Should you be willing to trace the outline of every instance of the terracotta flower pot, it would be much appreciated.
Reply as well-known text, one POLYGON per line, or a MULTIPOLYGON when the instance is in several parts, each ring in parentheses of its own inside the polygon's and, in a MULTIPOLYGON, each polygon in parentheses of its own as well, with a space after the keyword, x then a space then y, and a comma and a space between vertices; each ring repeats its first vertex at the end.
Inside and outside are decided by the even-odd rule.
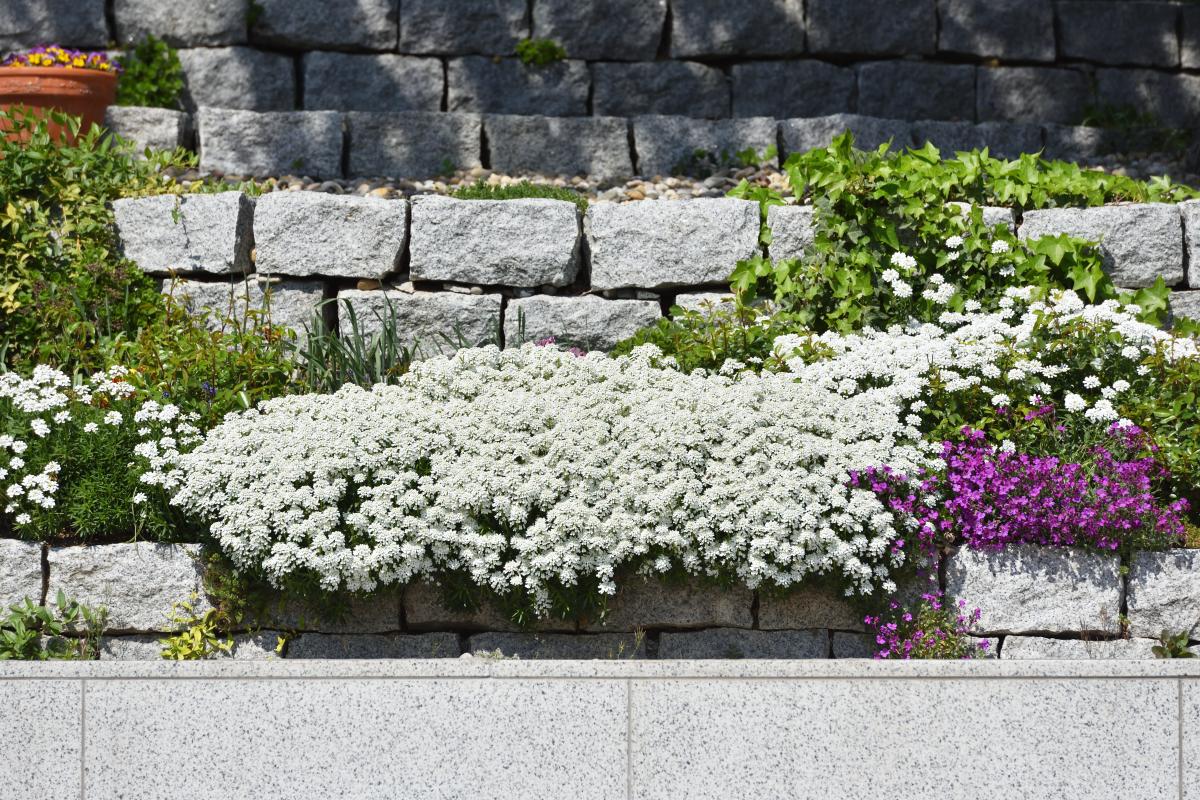
MULTIPOLYGON (((37 109, 52 109, 82 118, 81 131, 86 131, 94 124, 103 126, 106 108, 115 101, 118 76, 111 72, 88 69, 76 69, 45 67, 0 67, 0 110, 7 110, 14 106, 25 106, 37 109)), ((51 135, 57 138, 67 133, 62 126, 51 124, 51 135)))

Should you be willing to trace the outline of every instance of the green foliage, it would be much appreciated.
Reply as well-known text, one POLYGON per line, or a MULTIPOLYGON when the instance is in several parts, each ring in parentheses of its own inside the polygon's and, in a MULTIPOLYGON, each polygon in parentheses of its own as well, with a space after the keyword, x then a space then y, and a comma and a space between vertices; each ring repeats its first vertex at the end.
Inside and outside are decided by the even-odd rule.
POLYGON ((163 645, 162 658, 175 661, 198 660, 231 653, 234 643, 232 637, 218 631, 219 612, 211 609, 198 616, 195 609, 200 596, 193 594, 189 600, 176 602, 169 617, 170 623, 181 630, 158 641, 163 645))
POLYGON ((99 640, 105 628, 107 613, 104 607, 92 608, 69 599, 60 589, 52 606, 35 605, 28 597, 20 604, 10 608, 8 614, 0 619, 0 660, 93 660, 99 657, 99 640))
POLYGON ((1136 107, 1128 105, 1098 104, 1087 108, 1080 124, 1085 126, 1105 128, 1116 132, 1119 139, 1137 149, 1167 152, 1178 152, 1184 150, 1192 139, 1188 130, 1172 128, 1164 124, 1158 116, 1152 113, 1139 111, 1136 107))
POLYGON ((516 50, 517 57, 527 66, 542 67, 567 58, 567 53, 562 45, 551 39, 539 39, 525 38, 517 43, 516 50))
POLYGON ((697 311, 674 307, 669 318, 662 319, 621 342, 614 348, 613 355, 625 355, 639 345, 652 344, 675 359, 679 368, 686 373, 700 368, 716 372, 728 359, 755 369, 773 369, 779 366, 772 352, 773 341, 780 335, 808 332, 801 315, 790 313, 770 313, 770 308, 756 308, 732 301, 724 304, 708 304, 697 311))
POLYGON ((249 409, 264 399, 290 393, 297 366, 293 359, 294 333, 271 323, 268 286, 266 312, 235 307, 203 317, 191 315, 172 283, 170 296, 157 298, 163 315, 144 327, 132 338, 117 337, 106 345, 103 352, 110 363, 130 365, 129 381, 150 397, 171 401, 184 411, 198 413, 202 429, 212 426, 230 411, 249 409))
POLYGON ((542 198, 560 200, 575 203, 582 211, 586 211, 588 204, 587 197, 569 188, 535 184, 525 181, 505 186, 489 184, 481 181, 472 184, 464 184, 451 193, 452 197, 465 200, 505 200, 531 198, 542 198))
POLYGON ((180 108, 180 97, 184 88, 183 70, 176 50, 158 38, 148 35, 127 51, 121 61, 123 71, 118 82, 117 105, 128 106, 143 106, 173 109, 180 108))
MULTIPOLYGON (((1021 242, 1008 225, 988 226, 983 220, 980 205, 1007 205, 1020 209, 1062 205, 1095 205, 1117 201, 1175 201, 1196 195, 1194 191, 1160 179, 1146 184, 1124 177, 1080 170, 1077 165, 1045 161, 1029 154, 1015 161, 994 160, 984 150, 944 161, 934 146, 893 154, 884 146, 869 152, 854 150, 852 135, 844 134, 829 147, 789 157, 784 167, 796 197, 813 200, 815 239, 803 258, 770 260, 760 257, 740 262, 732 276, 733 288, 748 302, 764 291, 816 329, 850 330, 916 319, 929 320, 944 308, 921 297, 942 278, 959 289, 947 308, 958 312, 967 298, 992 308, 1008 286, 1071 287, 1094 303, 1119 296, 1102 269, 1100 255, 1092 243, 1064 236, 1021 242), (883 277, 897 252, 916 261, 902 276, 911 293, 897 293, 883 277), (949 247, 950 236, 962 238, 961 246, 949 247), (968 211, 953 203, 971 204, 968 211)), ((731 195, 758 199, 764 206, 784 201, 769 190, 742 184, 731 195)), ((1147 302, 1147 318, 1161 319, 1161 302, 1147 302)))
POLYGON ((1155 657, 1162 659, 1179 658, 1187 659, 1196 657, 1194 653, 1188 649, 1189 643, 1189 635, 1188 631, 1173 633, 1167 630, 1163 630, 1159 638, 1159 644, 1152 647, 1152 651, 1155 657))
POLYGON ((258 0, 249 0, 246 10, 246 24, 247 28, 253 28, 261 17, 265 10, 258 0))
POLYGON ((152 154, 148 160, 138 160, 132 146, 116 137, 106 138, 98 127, 78 136, 73 144, 61 143, 51 136, 48 120, 79 131, 79 120, 52 113, 45 119, 16 110, 0 113, 0 124, 12 124, 14 135, 0 137, 0 348, 5 366, 25 368, 41 362, 71 370, 94 370, 107 366, 99 356, 99 344, 108 337, 130 335, 162 314, 156 283, 119 255, 109 203, 121 196, 155 193, 172 187, 160 172, 166 166, 182 167, 190 163, 177 154, 152 154))
POLYGON ((348 336, 338 336, 327 327, 320 310, 315 313, 298 348, 300 366, 299 381, 306 391, 330 393, 349 383, 369 387, 379 383, 390 384, 406 373, 417 352, 417 345, 409 345, 402 335, 402 325, 398 325, 394 310, 389 301, 384 312, 376 321, 376 332, 368 333, 361 324, 353 306, 349 301, 343 301, 342 312, 349 326, 348 336))

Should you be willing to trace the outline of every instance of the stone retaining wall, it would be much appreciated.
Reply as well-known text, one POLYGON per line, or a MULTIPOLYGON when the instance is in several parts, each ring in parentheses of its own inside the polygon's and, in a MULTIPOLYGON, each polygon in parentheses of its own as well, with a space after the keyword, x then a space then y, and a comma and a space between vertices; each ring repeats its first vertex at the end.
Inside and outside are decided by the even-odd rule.
MULTIPOLYGON (((759 252, 757 203, 728 198, 593 204, 583 215, 569 202, 537 199, 497 201, 457 200, 427 194, 409 201, 308 192, 272 192, 254 200, 235 192, 118 200, 114 211, 125 254, 151 275, 180 277, 165 287, 198 309, 262 308, 269 288, 271 321, 300 331, 323 302, 331 324, 349 329, 343 303, 325 303, 334 297, 353 305, 362 330, 375 331, 391 312, 409 340, 440 351, 456 330, 469 345, 487 341, 511 345, 548 337, 590 349, 606 349, 662 316, 675 304, 694 308, 701 300, 720 298, 736 262, 759 252)), ((1200 274, 1191 266, 1200 263, 1200 201, 1180 204, 1130 204, 1096 208, 1029 211, 1018 221, 1009 209, 987 209, 989 219, 1015 227, 1021 238, 1068 233, 1101 242, 1106 266, 1116 285, 1131 288, 1150 286, 1160 276, 1173 288, 1172 309, 1177 316, 1200 317, 1200 274)), ((775 258, 800 257, 812 237, 812 209, 804 206, 773 207, 767 220, 775 235, 765 254, 775 258)))
POLYGON ((206 106, 193 113, 136 107, 110 107, 106 121, 110 129, 143 147, 198 149, 203 172, 243 176, 280 176, 294 173, 322 179, 353 177, 422 179, 483 166, 508 174, 588 175, 602 182, 616 182, 637 175, 695 174, 699 152, 709 165, 740 165, 737 154, 750 149, 761 157, 772 146, 778 154, 764 163, 781 164, 788 154, 827 146, 836 135, 851 130, 862 150, 890 141, 895 149, 931 142, 945 154, 988 147, 993 156, 1015 158, 1023 153, 1043 152, 1047 158, 1086 162, 1109 154, 1152 147, 1154 133, 1054 123, 943 121, 841 113, 821 116, 776 118, 780 112, 763 111, 767 116, 712 120, 676 115, 639 115, 635 108, 613 116, 553 117, 533 108, 522 115, 462 112, 395 111, 252 111, 206 106))
MULTIPOLYGON (((534 659, 847 658, 871 657, 874 646, 862 623, 862 610, 826 590, 808 586, 784 593, 632 578, 622 582, 602 617, 542 621, 522 631, 499 608, 488 606, 474 612, 447 610, 440 587, 424 582, 363 597, 341 597, 325 607, 311 607, 282 596, 268 602, 235 634, 235 659, 296 658, 451 658, 466 654, 534 659)), ((1117 556, 1077 550, 1018 547, 996 553, 964 550, 945 559, 943 587, 951 599, 960 598, 983 611, 977 633, 989 641, 992 657, 1081 659, 1152 658, 1151 648, 1162 632, 1189 632, 1200 641, 1200 550, 1137 553, 1124 571, 1117 556)), ((102 659, 131 660, 159 658, 159 638, 173 627, 167 615, 175 602, 193 599, 198 616, 212 607, 204 594, 199 548, 193 545, 123 544, 44 548, 39 544, 0 539, 0 600, 6 607, 26 597, 40 601, 62 592, 84 603, 107 606, 109 631, 102 643, 102 659)))
POLYGON ((53 41, 84 47, 122 46, 150 32, 181 48, 189 105, 260 110, 313 109, 617 116, 672 113, 699 117, 806 116, 847 113, 920 119, 1078 124, 1091 104, 1130 106, 1177 127, 1195 126, 1200 114, 1200 8, 1171 0, 641 0, 582 3, 572 0, 207 0, 203 5, 176 0, 26 0, 0 6, 0 51, 53 41), (527 67, 514 57, 518 41, 530 37, 555 39, 567 49, 567 60, 539 68, 527 67))

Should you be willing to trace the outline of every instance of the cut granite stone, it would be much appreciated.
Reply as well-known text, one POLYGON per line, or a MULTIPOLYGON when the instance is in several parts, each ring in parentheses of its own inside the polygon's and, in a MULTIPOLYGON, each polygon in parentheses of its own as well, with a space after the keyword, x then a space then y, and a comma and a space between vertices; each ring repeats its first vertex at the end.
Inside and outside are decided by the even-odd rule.
POLYGON ((397 588, 390 587, 367 594, 340 593, 323 595, 320 601, 309 601, 290 593, 275 592, 250 608, 244 621, 248 627, 291 632, 338 634, 378 634, 399 632, 401 628, 401 593, 397 588))
POLYGON ((872 634, 847 633, 843 632, 832 632, 831 637, 831 645, 832 657, 836 659, 873 659, 880 648, 872 634))
POLYGON ((670 42, 671 58, 709 57, 785 56, 798 55, 804 52, 805 35, 804 0, 743 0, 735 5, 721 0, 671 0, 672 22, 670 42))
POLYGON ((963 599, 970 608, 980 607, 982 614, 978 627, 981 634, 1089 632, 1116 634, 1120 629, 1121 575, 1118 555, 1071 549, 1021 545, 1009 547, 1002 551, 984 551, 962 548, 948 560, 946 570, 946 595, 953 600, 963 599))
POLYGON ((681 633, 667 632, 661 634, 657 658, 663 659, 823 659, 829 657, 829 632, 824 630, 808 631, 764 631, 729 628, 715 628, 707 630, 681 633))
POLYGON ((250 5, 249 0, 114 0, 113 7, 117 41, 126 45, 137 43, 151 34, 174 47, 207 47, 244 44, 247 38, 247 17, 250 5))
POLYGON ((784 60, 780 61, 757 61, 732 65, 732 105, 734 117, 756 117, 803 118, 849 112, 856 87, 856 75, 853 69, 814 60, 784 60))
POLYGON ((594 114, 611 116, 662 115, 680 115, 701 118, 721 118, 730 116, 730 81, 720 69, 693 62, 669 61, 636 63, 599 62, 592 64, 592 105, 594 114))
POLYGON ((403 0, 399 32, 399 50, 404 53, 425 54, 457 54, 510 55, 514 53, 518 41, 529 36, 526 0, 403 0))
POLYGON ((923 120, 913 123, 913 146, 920 147, 929 142, 939 149, 944 158, 951 158, 958 152, 967 152, 987 148, 993 157, 1014 159, 1025 153, 1037 153, 1043 149, 1042 130, 1039 126, 1023 123, 992 122, 979 124, 931 120, 923 120))
POLYGON ((857 66, 858 82, 857 113, 872 117, 900 119, 974 120, 976 103, 975 90, 975 67, 971 65, 949 64, 897 60, 865 63, 857 66))
POLYGON ((1063 125, 1048 125, 1044 127, 1045 137, 1045 157, 1051 159, 1078 162, 1085 162, 1107 154, 1118 152, 1121 148, 1122 132, 1112 129, 1087 126, 1063 125))
POLYGON ((1200 75, 1167 72, 1147 69, 1115 69, 1103 68, 1096 71, 1096 103, 1119 108, 1134 107, 1139 113, 1152 116, 1158 123, 1169 127, 1190 128, 1200 125, 1200 75))
POLYGON ((1058 18, 1059 58, 1117 65, 1122 64, 1162 67, 1177 67, 1180 62, 1180 51, 1177 33, 1179 5, 1159 2, 1140 2, 1136 0, 1059 0, 1055 6, 1058 18))
POLYGON ((542 198, 502 200, 462 200, 436 195, 414 197, 409 269, 412 281, 447 281, 478 285, 501 285, 519 287, 534 287, 542 285, 565 286, 573 282, 579 266, 581 238, 578 207, 572 202, 542 198))
POLYGON ((333 635, 314 633, 305 633, 287 642, 286 659, 404 659, 427 658, 457 658, 460 654, 459 638, 453 633, 333 635))
POLYGON ((257 272, 272 275, 381 279, 396 269, 407 241, 408 201, 315 192, 268 192, 260 197, 255 208, 254 231, 257 272))
MULTIPOLYGON (((447 608, 441 587, 419 580, 404 587, 403 594, 404 615, 406 630, 427 631, 491 631, 518 632, 522 630, 497 604, 486 601, 476 610, 464 610, 447 608)), ((576 628, 575 619, 563 619, 551 616, 536 619, 526 630, 549 632, 573 632, 576 628)))
POLYGON ((132 143, 140 155, 147 147, 156 150, 173 150, 179 147, 190 147, 192 138, 191 117, 186 113, 168 109, 127 106, 110 106, 105 113, 105 127, 114 134, 132 143))
POLYGON ((462 113, 405 112, 391 113, 348 112, 346 116, 349 135, 349 176, 357 176, 423 179, 481 166, 481 119, 479 115, 462 113))
POLYGON ((1191 288, 1200 288, 1200 200, 1192 200, 1178 204, 1183 226, 1186 255, 1188 266, 1187 285, 1191 288))
POLYGON ((390 54, 350 54, 318 51, 305 54, 302 59, 303 72, 304 108, 310 110, 322 109, 384 112, 407 111, 440 111, 444 85, 444 72, 441 60, 390 54))
POLYGON ((125 256, 137 264, 142 271, 156 275, 202 273, 225 275, 241 275, 251 269, 250 252, 253 242, 252 232, 254 201, 237 190, 212 194, 161 195, 115 200, 113 206, 117 232, 125 256))
POLYGON ((1013 121, 1035 123, 1075 124, 1082 118, 1095 100, 1089 75, 1081 70, 1049 67, 984 67, 977 70, 977 120, 982 121, 1013 121))
POLYGON ((179 50, 179 58, 183 68, 185 85, 182 97, 185 108, 192 111, 202 107, 264 111, 286 111, 295 108, 295 71, 293 61, 289 56, 243 47, 193 48, 179 50))
MULTIPOLYGON (((1016 231, 1016 215, 1014 209, 1004 207, 980 206, 982 222, 989 227, 993 228, 999 225, 1006 225, 1010 231, 1016 231)), ((973 207, 970 203, 953 201, 948 204, 957 207, 964 216, 969 215, 973 207)))
POLYGON ((29 599, 36 605, 42 602, 43 587, 41 557, 42 547, 40 543, 6 539, 0 539, 0 613, 6 613, 9 608, 29 599))
POLYGON ((1180 8, 1181 20, 1180 38, 1181 58, 1181 66, 1186 69, 1193 69, 1200 68, 1200 7, 1192 4, 1185 4, 1180 8))
POLYGON ((0 53, 24 49, 55 42, 69 47, 82 48, 98 48, 107 46, 109 42, 105 13, 105 0, 38 0, 34 3, 23 0, 9 0, 0 4, 0 53))
POLYGON ((1200 551, 1188 548, 1158 552, 1137 552, 1133 555, 1128 576, 1127 603, 1130 631, 1133 636, 1158 638, 1164 631, 1174 634, 1188 632, 1193 640, 1200 638, 1200 551))
POLYGON ((696 174, 695 166, 697 161, 708 161, 718 166, 730 165, 743 166, 737 154, 749 148, 761 157, 769 147, 776 147, 777 125, 773 118, 763 117, 736 119, 706 120, 675 116, 640 116, 633 119, 633 132, 639 174, 647 176, 684 175, 696 174))
POLYGON ((506 115, 489 115, 484 118, 484 128, 488 142, 491 168, 501 173, 510 175, 526 172, 563 175, 588 175, 603 181, 628 178, 633 172, 629 143, 627 119, 613 117, 562 117, 506 115))
POLYGON ((382 329, 384 325, 391 325, 402 332, 401 339, 405 346, 418 348, 417 357, 426 357, 456 350, 460 340, 466 346, 476 346, 497 341, 501 323, 501 294, 472 295, 449 292, 420 292, 343 290, 338 293, 338 311, 341 336, 349 335, 351 331, 345 304, 349 303, 354 308, 361 334, 369 336, 382 329))
POLYGON ((683 293, 676 295, 674 305, 680 308, 691 311, 706 312, 712 309, 732 309, 734 305, 734 299, 732 295, 726 292, 696 292, 694 293, 683 293))
POLYGON ((324 284, 319 281, 277 281, 252 275, 244 279, 231 282, 214 282, 185 280, 165 281, 163 288, 163 294, 169 294, 182 304, 189 314, 204 318, 207 329, 216 331, 229 328, 230 323, 244 325, 251 319, 301 332, 312 325, 314 315, 320 309, 324 299, 324 284))
POLYGON ((55 597, 60 590, 69 598, 89 606, 104 606, 107 610, 107 629, 110 633, 164 631, 174 629, 169 617, 176 602, 191 602, 195 615, 202 615, 212 608, 203 591, 201 549, 199 545, 169 545, 140 542, 125 544, 51 547, 48 554, 49 572, 48 597, 55 597))
POLYGON ((557 61, 543 66, 526 65, 516 58, 495 59, 478 56, 468 56, 447 61, 447 109, 452 112, 480 112, 504 114, 559 116, 581 116, 588 114, 587 103, 590 79, 586 63, 580 60, 557 61))
POLYGON ((764 630, 828 629, 856 632, 865 630, 863 620, 864 613, 852 606, 846 599, 833 590, 814 586, 801 586, 785 591, 763 591, 759 593, 758 627, 764 630))
POLYGON ((912 144, 912 123, 904 120, 882 119, 851 114, 835 114, 822 117, 780 120, 780 135, 783 147, 781 159, 793 153, 804 153, 816 148, 828 147, 834 138, 848 131, 853 134, 857 149, 874 149, 886 142, 891 142, 891 151, 898 151, 912 144))
POLYGON ((577 0, 538 0, 533 6, 531 37, 538 39, 550 39, 562 45, 570 57, 591 61, 608 60, 651 61, 655 58, 662 35, 668 0, 609 0, 603 3, 582 3, 577 0))
POLYGON ((753 624, 752 607, 754 593, 740 584, 727 587, 718 587, 697 581, 675 583, 641 576, 631 576, 617 583, 617 593, 608 599, 604 618, 584 621, 583 631, 632 631, 643 628, 689 629, 722 627, 729 628, 751 628, 753 624))
POLYGON ((593 296, 576 297, 536 295, 510 300, 504 313, 504 334, 506 346, 511 347, 552 337, 559 346, 606 351, 643 328, 653 325, 662 316, 659 302, 651 300, 621 299, 608 300, 593 296))
POLYGON ((771 241, 768 245, 768 252, 772 260, 803 258, 806 249, 814 240, 813 207, 806 205, 776 205, 768 208, 767 217, 767 226, 771 232, 771 241))
POLYGON ((591 283, 593 289, 600 290, 628 287, 653 288, 725 282, 739 260, 748 258, 758 252, 759 212, 757 203, 728 198, 592 205, 583 219, 591 257, 591 283))
POLYGON ((1178 284, 1184 277, 1183 231, 1179 209, 1175 205, 1157 203, 1123 205, 1078 209, 1067 208, 1026 211, 1018 235, 1022 240, 1051 235, 1066 234, 1099 243, 1105 269, 1117 286, 1131 288, 1151 286, 1160 275, 1168 285, 1178 284))
POLYGON ((492 632, 469 636, 467 652, 477 656, 546 660, 582 659, 591 660, 641 659, 646 657, 645 643, 639 635, 610 633, 586 635, 545 633, 547 634, 492 632))
POLYGON ((1017 61, 1032 61, 1053 62, 1056 56, 1053 0, 938 0, 939 33, 938 48, 941 52, 1017 61))
POLYGON ((1158 643, 1152 639, 1078 640, 1073 640, 1020 636, 1008 636, 1004 640, 1000 655, 1001 660, 1037 659, 1042 660, 1074 660, 1107 659, 1135 660, 1156 658, 1151 649, 1158 643))
MULTIPOLYGON (((400 0, 355 0, 351 2, 330 2, 326 0, 257 0, 257 12, 249 32, 253 42, 291 50, 316 49, 386 51, 396 48, 400 0)), ((416 4, 411 0, 405 0, 406 14, 408 7, 416 4)))
POLYGON ((197 116, 201 171, 259 177, 301 173, 308 176, 323 178, 340 178, 343 142, 341 114, 331 111, 306 111, 266 113, 202 107, 197 116))
POLYGON ((937 43, 937 20, 934 0, 807 0, 808 52, 823 54, 892 55, 934 54, 937 43))
POLYGON ((1200 291, 1194 290, 1190 291, 1172 291, 1169 296, 1169 309, 1172 319, 1189 319, 1200 323, 1200 291))

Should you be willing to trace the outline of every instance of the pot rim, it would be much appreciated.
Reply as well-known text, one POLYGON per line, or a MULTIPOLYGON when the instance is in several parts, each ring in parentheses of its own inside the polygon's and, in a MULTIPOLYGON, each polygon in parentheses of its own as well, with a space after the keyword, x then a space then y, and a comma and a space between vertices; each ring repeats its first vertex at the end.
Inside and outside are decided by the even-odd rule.
POLYGON ((94 80, 104 81, 109 80, 116 81, 119 77, 116 72, 76 68, 52 67, 25 67, 3 66, 0 70, 0 76, 7 77, 21 75, 32 77, 43 77, 56 78, 86 82, 94 80))

